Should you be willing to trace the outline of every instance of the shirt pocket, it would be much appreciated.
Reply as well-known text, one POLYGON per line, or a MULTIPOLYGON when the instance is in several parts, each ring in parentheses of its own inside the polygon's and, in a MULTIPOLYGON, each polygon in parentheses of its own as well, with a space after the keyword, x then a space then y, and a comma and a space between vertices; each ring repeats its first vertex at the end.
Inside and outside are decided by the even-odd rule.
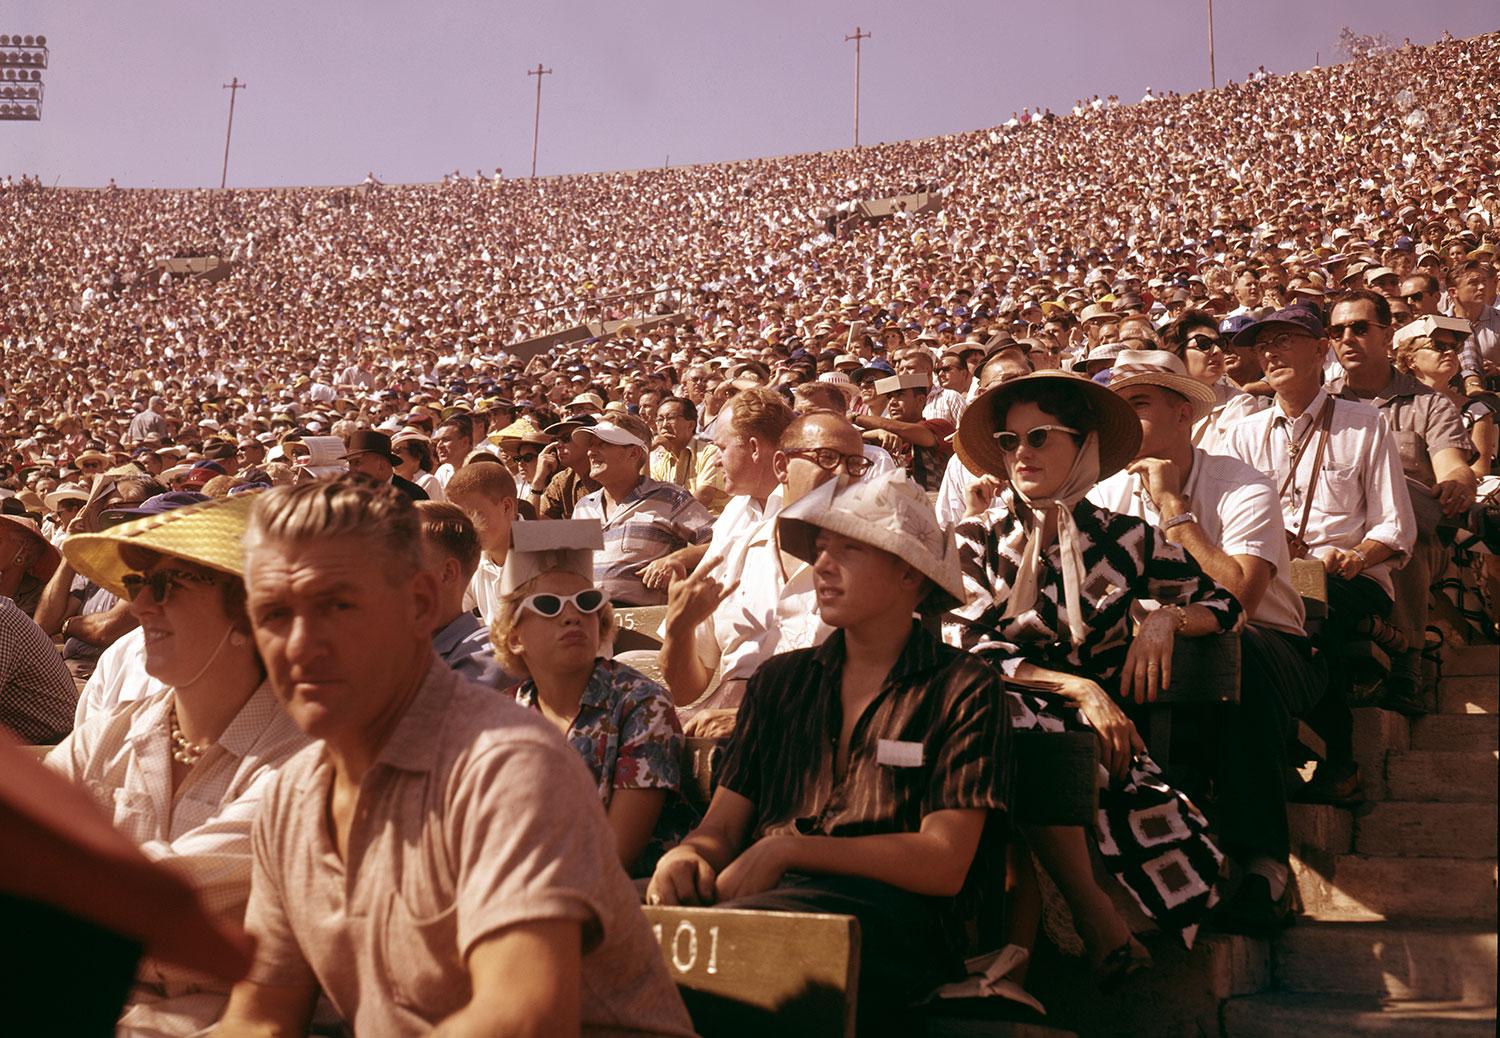
POLYGON ((1428 482, 1431 470, 1424 439, 1414 431, 1397 429, 1394 433, 1403 469, 1406 474, 1428 482))
POLYGON ((393 892, 387 902, 380 946, 382 980, 395 1002, 419 1013, 427 1019, 442 1019, 468 1002, 468 977, 457 948, 457 908, 455 902, 431 915, 418 914, 398 892, 393 892))
POLYGON ((1345 516, 1364 513, 1360 469, 1356 465, 1334 466, 1325 463, 1319 476, 1314 501, 1317 510, 1329 516, 1345 516))

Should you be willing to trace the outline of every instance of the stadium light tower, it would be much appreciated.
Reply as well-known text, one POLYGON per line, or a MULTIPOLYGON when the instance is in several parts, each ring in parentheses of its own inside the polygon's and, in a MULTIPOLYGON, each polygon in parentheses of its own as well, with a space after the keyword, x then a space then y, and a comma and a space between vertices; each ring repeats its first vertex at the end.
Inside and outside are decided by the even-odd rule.
POLYGON ((845 42, 853 41, 856 45, 855 89, 854 94, 854 124, 853 145, 856 150, 859 146, 860 81, 861 67, 861 43, 863 39, 871 38, 871 33, 863 31, 857 24, 855 34, 845 36, 845 42))
POLYGON ((39 121, 41 117, 43 94, 42 71, 48 67, 48 50, 46 36, 0 34, 0 121, 39 121))
POLYGON ((527 76, 537 76, 536 103, 534 121, 534 128, 531 170, 531 179, 535 180, 539 135, 539 120, 542 78, 545 74, 552 74, 553 70, 545 68, 540 62, 536 69, 527 71, 527 76))

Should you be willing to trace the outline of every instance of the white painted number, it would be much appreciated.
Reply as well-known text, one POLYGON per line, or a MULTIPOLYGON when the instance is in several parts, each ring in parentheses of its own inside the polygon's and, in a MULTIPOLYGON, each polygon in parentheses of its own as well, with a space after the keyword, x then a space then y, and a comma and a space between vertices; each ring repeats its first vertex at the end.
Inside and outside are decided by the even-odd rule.
POLYGON ((717 974, 717 969, 716 961, 717 957, 717 949, 719 930, 719 926, 713 926, 709 928, 710 938, 710 952, 707 969, 708 974, 717 974))
POLYGON ((692 970, 696 964, 698 953, 698 938, 696 928, 692 923, 685 919, 680 921, 674 934, 672 946, 672 959, 674 967, 681 973, 686 973, 692 970), (685 931, 688 938, 688 954, 685 962, 679 955, 680 944, 685 931))

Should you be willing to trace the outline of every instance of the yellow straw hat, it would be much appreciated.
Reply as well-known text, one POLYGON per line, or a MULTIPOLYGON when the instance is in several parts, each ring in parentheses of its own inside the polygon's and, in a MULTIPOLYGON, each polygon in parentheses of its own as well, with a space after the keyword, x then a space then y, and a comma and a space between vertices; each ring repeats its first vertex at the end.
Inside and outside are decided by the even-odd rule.
POLYGON ((130 545, 238 576, 243 576, 243 542, 250 510, 259 491, 249 491, 145 516, 94 534, 74 534, 63 544, 63 554, 74 568, 103 588, 123 598, 128 597, 121 578, 135 569, 124 560, 124 549, 130 545))

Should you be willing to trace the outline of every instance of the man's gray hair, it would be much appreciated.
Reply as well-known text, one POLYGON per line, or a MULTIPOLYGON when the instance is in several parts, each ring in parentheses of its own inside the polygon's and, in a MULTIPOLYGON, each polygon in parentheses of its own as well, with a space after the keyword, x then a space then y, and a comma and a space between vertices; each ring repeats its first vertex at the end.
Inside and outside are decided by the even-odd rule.
POLYGON ((409 498, 389 484, 380 484, 358 474, 351 474, 294 486, 278 486, 258 495, 250 515, 244 543, 247 554, 263 541, 294 542, 361 537, 381 544, 393 563, 386 574, 394 579, 414 573, 421 565, 420 520, 409 498))

